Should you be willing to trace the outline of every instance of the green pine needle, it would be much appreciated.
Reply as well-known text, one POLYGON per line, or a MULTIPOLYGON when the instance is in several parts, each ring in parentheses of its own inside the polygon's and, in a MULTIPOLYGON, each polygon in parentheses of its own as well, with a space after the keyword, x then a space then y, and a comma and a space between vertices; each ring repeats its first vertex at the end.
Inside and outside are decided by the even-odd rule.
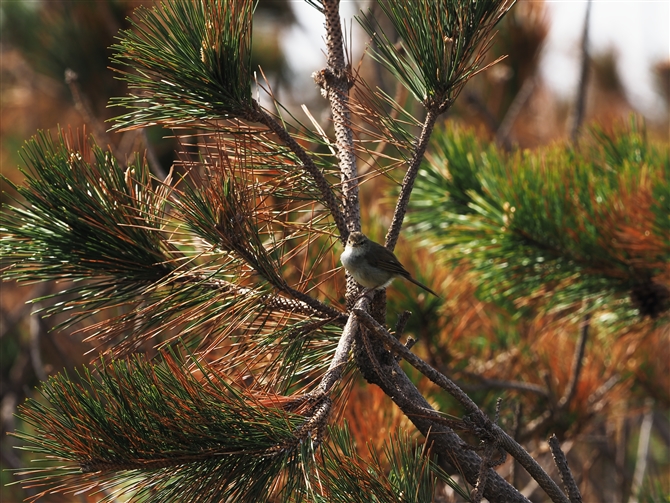
POLYGON ((131 92, 130 96, 111 99, 111 105, 128 107, 131 112, 116 118, 115 129, 129 129, 157 124, 169 126, 196 122, 200 123, 232 117, 244 117, 252 109, 251 84, 251 41, 253 0, 176 0, 160 4, 150 9, 141 7, 136 10, 137 20, 130 20, 133 29, 122 31, 120 42, 112 47, 115 52, 113 63, 128 66, 128 70, 117 70, 128 83, 131 92))
MULTIPOLYGON (((27 143, 22 155, 26 164, 24 185, 14 187, 23 201, 4 210, 1 217, 3 278, 21 281, 65 281, 65 287, 51 296, 59 299, 45 306, 46 314, 68 313, 57 329, 68 328, 108 307, 107 318, 82 328, 90 341, 103 348, 113 345, 115 354, 129 354, 152 339, 159 347, 180 340, 197 343, 206 337, 219 342, 232 335, 276 339, 276 332, 287 330, 314 313, 271 292, 257 279, 270 278, 271 285, 287 287, 279 273, 281 265, 277 251, 266 250, 253 221, 238 221, 237 215, 245 214, 244 186, 219 192, 216 187, 189 188, 182 200, 168 202, 172 189, 168 183, 161 184, 151 178, 148 167, 137 158, 124 170, 110 153, 61 132, 56 141, 44 133, 27 143), (204 237, 248 236, 244 241, 237 241, 232 253, 202 249, 202 243, 194 243, 193 235, 184 230, 188 222, 204 237), (254 284, 244 288, 239 285, 249 279, 255 279, 254 284), (220 225, 239 225, 241 229, 224 229, 220 225), (202 193, 208 190, 212 199, 202 200, 202 193), (175 213, 175 209, 186 209, 183 214, 175 213), (234 256, 236 251, 243 251, 243 256, 234 256)), ((287 354, 285 358, 292 358, 303 350, 295 346, 287 354)), ((310 231, 322 227, 327 230, 330 225, 317 222, 310 231)), ((296 374, 306 374, 300 365, 294 365, 296 374)), ((273 224, 277 216, 274 212, 270 217, 273 224)))
POLYGON ((110 278, 122 284, 130 277, 134 281, 153 281, 173 271, 174 251, 161 234, 167 197, 163 191, 153 191, 149 168, 137 157, 128 168, 122 168, 110 152, 104 151, 92 141, 88 145, 60 132, 55 143, 49 134, 42 133, 26 143, 21 155, 28 169, 24 171, 27 182, 24 186, 13 186, 24 201, 3 211, 1 219, 3 261, 14 263, 2 275, 23 281, 37 281, 61 279, 110 278))
POLYGON ((262 241, 257 221, 258 213, 255 207, 255 195, 247 184, 232 177, 226 177, 226 173, 209 170, 201 187, 193 187, 185 184, 185 188, 178 202, 179 209, 192 231, 201 237, 214 248, 237 257, 268 283, 283 292, 287 287, 286 281, 279 275, 280 263, 266 249, 262 241))
POLYGON ((108 499, 120 492, 132 495, 132 500, 208 502, 219 501, 264 501, 270 493, 288 498, 302 482, 301 475, 312 458, 309 435, 304 439, 296 435, 305 421, 305 417, 270 406, 265 406, 248 394, 226 382, 224 376, 203 365, 179 362, 174 355, 165 355, 161 363, 151 363, 139 358, 101 363, 92 372, 84 371, 72 377, 63 373, 51 378, 41 389, 43 400, 28 400, 21 410, 21 416, 35 430, 15 434, 26 442, 24 449, 44 455, 48 466, 24 471, 30 477, 21 483, 42 489, 43 494, 110 491, 108 499), (53 466, 54 459, 62 465, 53 466))
POLYGON ((384 66, 427 108, 442 112, 449 108, 466 82, 477 73, 485 69, 484 57, 491 44, 491 34, 495 26, 511 7, 515 1, 505 0, 469 1, 459 0, 422 0, 411 2, 403 0, 378 1, 378 3, 390 20, 403 45, 397 44, 386 35, 380 23, 370 14, 356 18, 371 38, 376 41, 375 48, 370 50, 372 57, 384 66))
POLYGON ((455 489, 466 502, 470 500, 467 489, 461 487, 443 471, 439 467, 432 456, 405 433, 397 432, 386 442, 382 453, 373 447, 369 447, 370 455, 369 460, 363 459, 357 452, 346 422, 342 428, 334 426, 330 428, 329 440, 321 449, 320 480, 323 491, 316 496, 310 495, 314 501, 333 503, 405 502, 409 503, 432 502, 435 494, 436 483, 439 478, 455 489))
POLYGON ((670 161, 667 152, 646 141, 636 129, 608 135, 598 131, 577 151, 562 147, 551 147, 535 152, 521 152, 509 157, 491 145, 482 145, 472 133, 445 131, 437 134, 430 163, 425 164, 416 184, 412 202, 415 212, 411 217, 415 230, 426 230, 434 236, 434 242, 446 251, 451 261, 469 263, 480 275, 480 292, 484 299, 501 302, 514 311, 541 305, 560 310, 573 310, 587 300, 592 308, 604 307, 617 313, 622 320, 638 314, 655 317, 667 311, 670 293, 664 283, 670 261, 670 223, 667 214, 670 161))

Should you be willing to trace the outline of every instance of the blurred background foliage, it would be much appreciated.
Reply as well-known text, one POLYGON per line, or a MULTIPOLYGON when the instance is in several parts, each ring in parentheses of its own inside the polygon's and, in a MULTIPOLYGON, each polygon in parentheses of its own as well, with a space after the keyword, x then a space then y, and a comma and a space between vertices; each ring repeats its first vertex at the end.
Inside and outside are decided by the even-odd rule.
MULTIPOLYGON (((419 341, 414 350, 436 368, 459 382, 475 401, 492 414, 497 397, 503 397, 503 426, 518 437, 536 459, 550 461, 545 438, 555 432, 562 441, 586 502, 665 501, 670 493, 670 333, 667 316, 638 316, 634 283, 622 281, 619 289, 608 291, 610 306, 580 301, 590 294, 597 300, 598 284, 544 306, 541 277, 535 289, 518 293, 511 306, 496 287, 486 248, 478 259, 458 260, 467 244, 455 242, 447 222, 471 213, 473 198, 490 196, 482 172, 496 164, 508 167, 495 174, 500 194, 506 175, 522 193, 524 166, 554 162, 555 173, 574 165, 593 166, 595 157, 621 177, 611 184, 614 198, 622 187, 639 179, 642 167, 616 167, 607 156, 607 139, 627 154, 643 146, 650 155, 645 161, 656 172, 654 182, 666 191, 670 177, 667 116, 659 122, 627 119, 636 110, 625 93, 615 52, 591 54, 586 100, 586 122, 598 125, 576 147, 567 144, 573 104, 560 99, 544 84, 537 68, 550 23, 544 2, 519 2, 501 24, 489 59, 507 55, 504 61, 470 81, 437 134, 414 197, 413 229, 396 248, 399 258, 419 280, 439 290, 443 299, 430 298, 399 281, 389 291, 389 326, 404 309, 413 312, 405 331, 419 341), (578 383, 571 383, 585 321, 590 319, 578 383), (616 307, 618 323, 604 315, 616 307), (638 145, 622 145, 628 138, 638 145)), ((175 161, 176 140, 160 129, 109 134, 107 120, 116 112, 107 108, 109 97, 125 95, 124 84, 108 69, 111 46, 119 29, 128 27, 126 16, 145 1, 106 0, 83 2, 53 1, 39 2, 2 2, 0 162, 3 175, 16 184, 21 183, 19 149, 38 129, 55 130, 58 125, 75 130, 84 128, 120 159, 145 150, 153 173, 162 179, 175 161)), ((64 319, 59 316, 43 319, 29 314, 49 301, 26 304, 28 300, 46 296, 61 287, 47 284, 20 287, 5 281, 0 292, 1 491, 3 501, 18 501, 27 495, 16 486, 5 486, 13 477, 4 469, 25 466, 29 460, 6 433, 17 429, 15 410, 46 376, 92 361, 91 347, 79 330, 49 331, 64 319)), ((296 111, 305 99, 292 93, 294 80, 310 80, 308 75, 293 75, 289 61, 300 53, 284 54, 281 41, 288 28, 298 23, 294 9, 310 7, 292 2, 260 0, 254 19, 253 67, 260 65, 283 104, 296 111)), ((381 449, 386 439, 399 428, 409 429, 408 421, 376 386, 354 386, 344 411, 363 458, 369 456, 366 441, 381 449)), ((379 198, 377 194, 392 193, 398 182, 388 177, 369 177, 361 188, 367 234, 381 242, 392 212, 392 198, 379 198)), ((384 70, 367 57, 360 71, 367 82, 380 87, 414 113, 418 110, 384 70)), ((441 411, 458 413, 453 401, 417 375, 419 388, 441 411)), ((670 61, 659 61, 653 69, 659 94, 670 104, 670 61)), ((670 287, 667 253, 643 280, 670 287)), ((522 488, 525 476, 509 459, 499 471, 522 488)), ((489 210, 505 217, 504 201, 489 198, 489 210)), ((332 282, 332 299, 342 298, 343 276, 332 282)), ((555 176, 556 190, 570 182, 571 169, 555 176)), ((311 99, 309 106, 314 116, 327 103, 311 99)), ((1 200, 4 204, 13 193, 3 179, 1 200)), ((630 240, 636 244, 635 215, 631 215, 630 240)), ((63 498, 49 501, 95 501, 63 498)), ((366 10, 371 2, 359 1, 366 10)))

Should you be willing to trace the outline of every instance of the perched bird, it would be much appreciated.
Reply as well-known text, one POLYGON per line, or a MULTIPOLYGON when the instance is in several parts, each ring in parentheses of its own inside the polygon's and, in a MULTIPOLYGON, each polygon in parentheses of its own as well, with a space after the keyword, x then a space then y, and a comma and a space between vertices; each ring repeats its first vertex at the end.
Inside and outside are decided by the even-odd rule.
POLYGON ((436 293, 426 286, 415 280, 399 261, 392 251, 366 237, 362 232, 351 232, 348 238, 345 249, 341 256, 341 261, 344 267, 359 284, 369 289, 374 289, 388 286, 396 277, 402 277, 439 298, 436 293))

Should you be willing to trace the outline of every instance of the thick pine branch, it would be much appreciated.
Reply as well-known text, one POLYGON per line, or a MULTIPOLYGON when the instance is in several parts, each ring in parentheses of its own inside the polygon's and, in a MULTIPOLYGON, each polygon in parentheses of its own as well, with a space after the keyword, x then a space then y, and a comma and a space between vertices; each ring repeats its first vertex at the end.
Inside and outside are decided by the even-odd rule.
MULTIPOLYGON (((368 314, 358 308, 355 313, 362 323, 395 352, 424 375, 451 395, 463 406, 467 413, 467 420, 474 425, 475 432, 484 437, 483 439, 504 449, 517 459, 520 463, 556 503, 570 503, 560 489, 532 457, 515 441, 485 415, 481 410, 458 386, 445 376, 434 369, 412 353, 368 314)), ((469 479, 469 482, 474 484, 473 479, 469 479)))
POLYGON ((361 230, 360 206, 358 194, 358 176, 349 99, 349 90, 351 86, 351 69, 345 62, 344 44, 339 9, 339 0, 322 0, 323 10, 326 22, 327 68, 316 74, 315 79, 330 104, 335 131, 337 153, 341 175, 342 197, 347 231, 339 237, 345 243, 349 232, 361 230))
MULTIPOLYGON (((480 471, 482 460, 475 452, 467 448, 462 439, 445 423, 444 418, 439 412, 435 411, 383 346, 379 345, 370 345, 371 353, 367 354, 361 349, 357 350, 356 361, 366 380, 379 386, 407 416, 417 428, 427 439, 432 451, 440 456, 444 463, 453 463, 472 485, 476 484, 480 471)), ((495 472, 491 470, 484 495, 491 501, 499 501, 525 503, 529 501, 495 472)), ((369 315, 361 314, 360 320, 370 321, 372 327, 378 325, 369 315)), ((365 333, 360 337, 368 337, 365 333)))

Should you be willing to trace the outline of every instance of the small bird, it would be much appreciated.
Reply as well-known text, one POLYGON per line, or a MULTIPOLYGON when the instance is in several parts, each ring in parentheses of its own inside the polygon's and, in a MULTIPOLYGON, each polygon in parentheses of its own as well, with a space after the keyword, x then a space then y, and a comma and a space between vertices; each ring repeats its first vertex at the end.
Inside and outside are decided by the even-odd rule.
POLYGON ((362 232, 350 232, 344 251, 341 256, 341 261, 344 267, 359 284, 371 290, 388 286, 396 277, 402 277, 413 283, 437 297, 439 297, 436 293, 426 286, 415 280, 399 261, 391 250, 367 238, 362 232))

